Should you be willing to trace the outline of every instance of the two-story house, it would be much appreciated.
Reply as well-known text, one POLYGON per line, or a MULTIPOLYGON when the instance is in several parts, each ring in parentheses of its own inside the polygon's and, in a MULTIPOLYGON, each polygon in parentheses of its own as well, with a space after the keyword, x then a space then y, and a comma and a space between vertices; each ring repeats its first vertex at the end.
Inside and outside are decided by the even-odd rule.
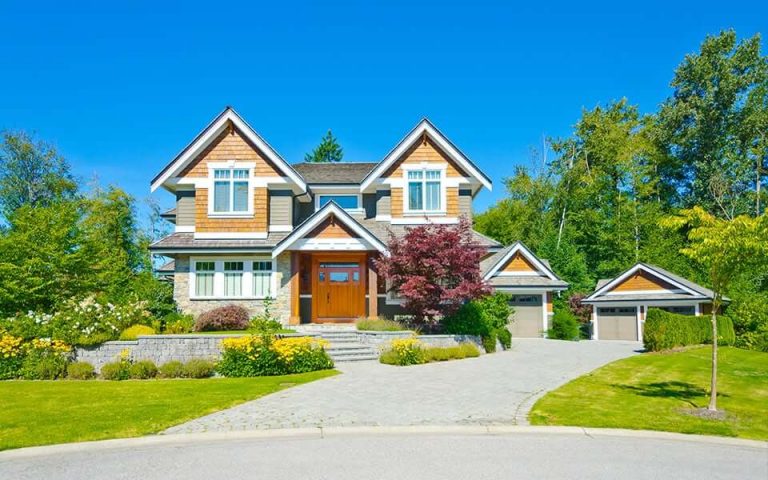
MULTIPOLYGON (((407 227, 430 222, 453 224, 462 216, 472 217, 472 201, 480 190, 493 187, 491 180, 427 119, 420 121, 381 161, 372 163, 289 164, 233 110, 227 107, 151 181, 152 191, 163 188, 176 196, 176 207, 163 216, 175 224, 175 232, 150 246, 153 252, 173 258, 165 273, 173 278, 175 299, 183 311, 198 314, 224 304, 239 304, 256 313, 268 297, 273 301, 273 311, 285 324, 337 322, 368 316, 392 316, 402 313, 399 300, 387 291, 371 260, 385 252, 389 233, 402 234, 407 227)), ((516 328, 521 336, 537 336, 549 326, 553 293, 567 287, 546 264, 520 243, 506 247, 476 232, 475 240, 489 251, 480 266, 486 279, 495 288, 510 292, 516 311, 516 328)))

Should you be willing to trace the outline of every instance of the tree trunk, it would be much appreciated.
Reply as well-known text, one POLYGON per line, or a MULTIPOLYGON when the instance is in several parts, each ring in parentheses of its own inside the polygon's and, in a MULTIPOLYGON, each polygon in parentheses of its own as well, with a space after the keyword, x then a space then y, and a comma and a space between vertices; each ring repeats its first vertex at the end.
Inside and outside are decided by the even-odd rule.
POLYGON ((711 318, 713 331, 712 340, 712 355, 711 378, 710 399, 708 407, 708 410, 713 411, 717 411, 717 355, 718 343, 717 320, 716 313, 719 306, 719 301, 713 301, 711 318))

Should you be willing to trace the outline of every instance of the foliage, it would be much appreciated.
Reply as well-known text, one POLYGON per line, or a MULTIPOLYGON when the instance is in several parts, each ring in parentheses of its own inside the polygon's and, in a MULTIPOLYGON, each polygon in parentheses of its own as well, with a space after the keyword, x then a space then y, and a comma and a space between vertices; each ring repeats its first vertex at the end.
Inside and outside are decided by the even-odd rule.
POLYGON ((580 335, 579 321, 578 321, 577 317, 568 311, 560 310, 554 313, 552 320, 552 328, 547 331, 548 338, 564 340, 578 340, 580 335))
POLYGON ((689 414, 696 410, 707 406, 707 390, 710 371, 708 363, 709 348, 692 348, 679 352, 641 354, 614 362, 587 374, 547 394, 536 402, 531 411, 530 420, 533 425, 564 425, 600 428, 617 428, 639 430, 656 430, 695 434, 718 435, 768 440, 768 418, 765 414, 765 407, 768 403, 768 354, 726 347, 721 350, 719 365, 722 387, 728 394, 720 396, 719 400, 727 414, 726 418, 717 421, 689 414))
POLYGON ((577 319, 581 323, 587 323, 591 321, 592 307, 581 302, 587 295, 578 293, 574 293, 568 297, 568 309, 577 319))
POLYGON ((428 347, 424 349, 424 355, 425 363, 477 357, 481 354, 475 343, 465 342, 458 345, 449 347, 428 347))
POLYGON ((131 364, 128 369, 130 378, 133 379, 148 379, 155 378, 158 373, 158 369, 156 365, 150 360, 141 360, 131 364))
POLYGON ((0 450, 38 445, 132 437, 161 432, 169 427, 291 387, 335 375, 334 369, 295 375, 236 379, 223 378, 188 381, 164 380, 121 382, 36 382, 26 381, 0 382, 3 430, 0 436, 0 450))
POLYGON ((395 292, 405 300, 403 306, 413 317, 417 324, 435 325, 438 317, 452 314, 465 302, 486 294, 490 291, 482 280, 479 269, 479 261, 486 250, 474 241, 470 222, 463 217, 458 225, 428 224, 406 229, 405 235, 398 237, 391 233, 388 245, 389 255, 378 258, 376 264, 381 274, 395 292))
POLYGON ((207 378, 211 376, 215 373, 216 366, 213 361, 202 359, 194 359, 187 361, 183 366, 182 371, 184 378, 192 378, 196 379, 207 378))
POLYGON ((505 328, 513 311, 509 304, 510 296, 502 292, 493 293, 467 302, 455 313, 443 319, 441 323, 445 333, 487 336, 500 329, 505 328))
POLYGON ((173 360, 174 361, 169 361, 161 365, 158 373, 161 378, 180 378, 184 376, 184 365, 182 362, 173 360))
POLYGON ((118 338, 120 331, 134 325, 148 323, 151 319, 151 315, 146 309, 146 302, 129 302, 122 304, 103 303, 92 297, 79 301, 73 300, 65 303, 50 319, 51 336, 73 345, 86 346, 94 345, 118 338))
POLYGON ((156 333, 153 328, 145 325, 134 325, 122 331, 119 336, 119 340, 136 340, 138 336, 149 335, 153 335, 156 333))
POLYGON ((387 350, 383 351, 380 357, 380 363, 403 366, 420 364, 426 362, 424 354, 425 348, 422 342, 415 338, 393 339, 387 350))
POLYGON ((406 326, 396 320, 378 317, 379 318, 359 318, 356 322, 356 328, 360 331, 404 331, 409 329, 406 326))
POLYGON ((24 354, 23 347, 23 338, 17 337, 7 334, 0 335, 0 380, 17 378, 21 369, 24 354))
MULTIPOLYGON (((671 313, 660 309, 650 308, 647 314, 643 333, 645 348, 649 351, 660 351, 682 346, 703 344, 712 342, 712 325, 709 317, 703 316, 698 317, 671 313)), ((735 338, 732 321, 726 316, 720 316, 718 323, 718 342, 725 345, 731 345, 735 343, 735 338)))
POLYGON ((249 327, 249 317, 248 312, 245 308, 235 305, 226 305, 201 314, 196 320, 194 330, 199 331, 243 330, 249 327))
POLYGON ((510 331, 506 327, 502 327, 497 330, 497 338, 503 349, 508 350, 512 347, 512 336, 510 331))
POLYGON ((333 363, 324 348, 326 344, 325 340, 306 337, 295 337, 276 339, 270 335, 225 338, 222 342, 223 352, 221 361, 217 364, 217 371, 224 376, 233 377, 247 377, 296 373, 333 368, 333 363))
POLYGON ((71 347, 60 341, 54 340, 34 339, 24 346, 24 357, 20 372, 20 377, 29 380, 53 380, 64 376, 70 356, 71 347))
POLYGON ((494 330, 487 334, 482 336, 481 339, 483 347, 487 353, 494 353, 496 352, 498 336, 498 331, 494 330))
POLYGON ((305 162, 326 163, 340 162, 343 157, 343 150, 329 128, 327 133, 323 138, 320 143, 312 152, 305 155, 305 162))
POLYGON ((122 351, 116 361, 107 363, 101 367, 100 372, 101 377, 105 380, 126 380, 130 378, 131 374, 130 370, 132 363, 129 358, 131 352, 127 349, 122 351))
POLYGON ((94 378, 95 374, 95 369, 89 362, 79 361, 70 363, 67 367, 67 378, 73 380, 88 380, 94 378))
POLYGON ((194 317, 188 314, 184 314, 177 312, 172 312, 165 315, 162 320, 163 330, 164 333, 173 334, 179 334, 191 332, 194 327, 194 317))

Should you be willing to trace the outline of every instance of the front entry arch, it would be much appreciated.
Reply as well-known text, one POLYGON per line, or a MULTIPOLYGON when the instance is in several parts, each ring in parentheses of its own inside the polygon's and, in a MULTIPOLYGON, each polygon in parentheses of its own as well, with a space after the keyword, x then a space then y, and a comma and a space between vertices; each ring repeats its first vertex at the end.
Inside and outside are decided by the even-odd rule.
POLYGON ((342 254, 312 254, 312 321, 316 323, 335 322, 350 322, 365 315, 366 310, 365 299, 366 288, 367 254, 342 254))

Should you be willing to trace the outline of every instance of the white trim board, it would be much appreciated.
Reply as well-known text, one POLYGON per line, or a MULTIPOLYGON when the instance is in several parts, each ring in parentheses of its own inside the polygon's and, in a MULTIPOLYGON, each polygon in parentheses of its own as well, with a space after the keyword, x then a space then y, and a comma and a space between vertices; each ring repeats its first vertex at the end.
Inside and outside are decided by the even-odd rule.
POLYGON ((516 242, 512 248, 484 275, 483 280, 490 280, 502 267, 508 263, 515 254, 519 252, 537 268, 543 275, 552 280, 559 280, 559 278, 524 245, 520 242, 516 242))
MULTIPOLYGON (((637 271, 641 270, 659 279, 678 287, 682 292, 690 294, 694 296, 702 296, 701 292, 697 292, 662 274, 640 263, 638 263, 620 275, 604 285, 586 298, 583 300, 591 300, 604 295, 637 271)), ((643 291, 643 293, 653 293, 654 291, 643 291)), ((664 291, 659 290, 658 292, 664 293, 664 291)))

